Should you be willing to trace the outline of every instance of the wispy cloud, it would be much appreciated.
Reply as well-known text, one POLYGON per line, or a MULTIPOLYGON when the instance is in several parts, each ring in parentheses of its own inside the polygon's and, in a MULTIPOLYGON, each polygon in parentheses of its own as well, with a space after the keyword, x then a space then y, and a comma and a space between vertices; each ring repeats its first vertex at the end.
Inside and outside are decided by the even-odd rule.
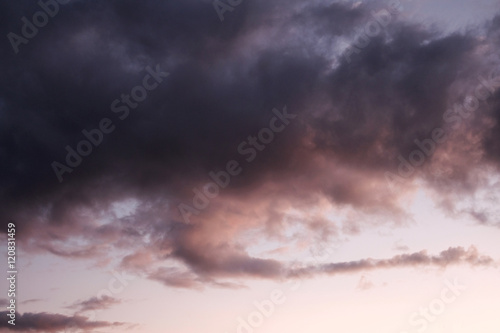
POLYGON ((388 259, 373 259, 371 258, 347 262, 331 263, 327 264, 296 269, 290 272, 290 276, 297 277, 319 274, 326 274, 330 275, 368 271, 382 269, 416 267, 446 267, 449 265, 466 264, 472 266, 496 266, 495 262, 491 257, 480 254, 476 248, 472 246, 467 249, 460 247, 451 247, 441 252, 437 255, 429 255, 427 251, 423 251, 407 254, 398 255, 388 259))
POLYGON ((68 307, 68 308, 77 310, 78 313, 87 311, 98 310, 102 310, 107 309, 114 305, 119 304, 122 302, 121 300, 105 295, 99 298, 95 297, 85 300, 76 302, 68 307))

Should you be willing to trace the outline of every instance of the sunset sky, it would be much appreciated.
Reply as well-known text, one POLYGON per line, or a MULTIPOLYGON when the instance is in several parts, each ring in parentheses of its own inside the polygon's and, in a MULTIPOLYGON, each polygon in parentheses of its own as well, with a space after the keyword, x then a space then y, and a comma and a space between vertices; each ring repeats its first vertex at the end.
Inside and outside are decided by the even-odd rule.
POLYGON ((500 82, 500 0, 389 0, 385 1, 275 0, 44 0, 0 2, 0 30, 5 34, 0 49, 0 206, 2 266, 7 277, 7 223, 16 223, 16 326, 8 324, 8 280, 0 281, 0 332, 261 333, 441 333, 500 332, 500 82))

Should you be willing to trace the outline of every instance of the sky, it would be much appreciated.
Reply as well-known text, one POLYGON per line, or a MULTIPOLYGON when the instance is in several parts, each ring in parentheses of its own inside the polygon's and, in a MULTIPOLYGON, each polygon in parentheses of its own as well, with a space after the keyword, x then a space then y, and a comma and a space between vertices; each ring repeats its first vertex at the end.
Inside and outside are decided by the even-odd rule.
POLYGON ((0 281, 0 332, 261 333, 291 332, 460 333, 498 331, 500 232, 500 7, 498 0, 372 0, 368 1, 290 0, 108 0, 21 0, 0 3, 0 30, 5 36, 0 48, 0 235, 2 268, 8 278, 8 239, 15 228, 15 297, 9 294, 10 280, 0 281))

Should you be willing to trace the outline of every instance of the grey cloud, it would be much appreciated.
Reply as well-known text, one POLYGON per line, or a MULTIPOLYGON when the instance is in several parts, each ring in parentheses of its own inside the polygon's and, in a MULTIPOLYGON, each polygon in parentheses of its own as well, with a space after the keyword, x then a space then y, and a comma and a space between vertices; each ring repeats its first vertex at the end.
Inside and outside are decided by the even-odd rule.
MULTIPOLYGON (((10 330, 36 332, 60 332, 68 328, 75 329, 79 329, 86 332, 102 328, 117 327, 124 325, 124 323, 99 321, 89 321, 88 318, 81 316, 67 316, 59 314, 54 314, 42 312, 42 313, 28 313, 18 314, 16 316, 16 326, 9 325, 5 319, 0 324, 0 329, 10 328, 10 330)), ((1 317, 6 317, 7 312, 0 312, 1 317)))

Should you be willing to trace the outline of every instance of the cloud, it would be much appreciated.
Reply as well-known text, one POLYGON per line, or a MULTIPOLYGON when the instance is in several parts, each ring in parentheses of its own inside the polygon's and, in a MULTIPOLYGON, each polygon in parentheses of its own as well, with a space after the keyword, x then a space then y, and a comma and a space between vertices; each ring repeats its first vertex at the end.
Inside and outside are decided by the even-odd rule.
POLYGON ((203 289, 203 284, 201 280, 195 275, 187 271, 180 271, 174 268, 161 268, 156 271, 150 274, 147 278, 160 282, 166 286, 178 288, 199 289, 203 289))
POLYGON ((67 308, 76 309, 79 313, 87 311, 98 310, 102 310, 107 309, 114 305, 122 303, 119 299, 118 299, 105 295, 99 298, 95 297, 85 300, 76 302, 67 308))
MULTIPOLYGON (((451 132, 449 140, 394 192, 386 185, 385 171, 397 172, 400 155, 406 158, 417 147, 414 140, 428 138, 434 128, 451 128, 442 116, 478 85, 478 74, 488 74, 498 64, 498 17, 475 31, 447 34, 432 28, 395 19, 347 62, 344 44, 354 43, 360 31, 384 3, 376 1, 353 7, 343 3, 257 0, 243 3, 222 25, 209 1, 190 0, 175 2, 109 0, 104 3, 93 1, 74 1, 61 8, 53 23, 46 26, 16 54, 9 48, 0 49, 0 158, 5 164, 0 175, 0 222, 17 221, 24 251, 76 259, 101 259, 115 249, 122 267, 170 286, 189 287, 227 278, 278 278, 286 274, 286 262, 249 253, 250 246, 259 241, 272 241, 301 248, 312 242, 295 240, 288 231, 294 228, 321 235, 330 244, 378 225, 401 226, 411 220, 400 198, 414 189, 414 179, 421 179, 438 194, 440 205, 456 211, 450 192, 472 197, 484 181, 486 167, 490 173, 498 172, 499 89, 493 86, 489 99, 457 130, 451 132), (211 180, 208 173, 221 171, 234 158, 244 169, 187 225, 177 209, 180 203, 192 205, 194 194, 211 180), (103 118, 110 118, 116 128, 59 183, 51 166, 54 161, 66 164, 67 146, 74 149, 86 138, 82 131, 96 129, 103 118), (250 164, 237 148, 271 122, 273 108, 284 109, 298 116, 264 148, 250 164), (171 73, 139 106, 127 106, 123 96, 143 82, 147 65, 171 73), (130 111, 123 121, 110 105, 117 100, 130 111), (449 177, 436 179, 429 166, 450 170, 449 177), (332 212, 340 217, 333 222, 332 212)), ((324 272, 406 266, 411 264, 443 266, 446 258, 418 253, 405 257, 334 264, 313 269, 324 272)), ((17 32, 23 15, 39 10, 37 4, 26 0, 0 4, 0 29, 17 32)), ((493 225, 494 215, 473 211, 480 224, 493 225)), ((457 251, 457 262, 467 261, 467 252, 457 251)))
MULTIPOLYGON (((10 330, 17 330, 35 332, 59 332, 66 329, 79 329, 85 331, 90 331, 102 328, 121 327, 125 323, 98 321, 89 321, 88 318, 81 316, 67 316, 59 314, 52 314, 43 312, 41 313, 32 313, 16 314, 15 326, 9 325, 5 319, 0 324, 0 329, 7 328, 10 330)), ((7 317, 7 312, 0 312, 1 317, 7 317)))
POLYGON ((299 277, 318 274, 327 274, 332 275, 346 273, 350 273, 380 269, 400 268, 424 266, 445 267, 449 265, 466 264, 473 266, 495 266, 495 262, 491 257, 479 254, 476 248, 472 246, 467 249, 460 247, 451 247, 441 252, 437 255, 428 255, 427 251, 423 251, 407 254, 397 255, 389 259, 371 259, 371 258, 347 262, 333 263, 292 270, 290 276, 299 277))
MULTIPOLYGON (((467 249, 460 247, 451 247, 435 255, 429 254, 424 250, 418 252, 402 254, 386 259, 378 259, 368 258, 347 262, 340 262, 307 264, 298 261, 291 263, 253 258, 247 255, 231 258, 233 252, 230 248, 220 252, 211 252, 207 248, 201 251, 208 257, 219 257, 218 261, 202 257, 198 254, 189 254, 192 262, 184 261, 188 268, 164 267, 152 270, 153 264, 145 268, 147 272, 147 278, 161 283, 166 286, 178 288, 196 289, 200 290, 209 285, 228 288, 240 288, 241 285, 230 282, 221 282, 220 279, 227 279, 238 280, 250 278, 272 279, 277 280, 289 278, 306 278, 325 274, 329 275, 346 274, 376 270, 384 270, 397 268, 430 267, 445 268, 451 265, 460 265, 496 267, 496 261, 489 256, 479 253, 476 247, 471 246, 467 249), (218 262, 224 262, 223 266, 218 262)), ((158 260, 157 264, 164 263, 164 260, 158 260)))
POLYGON ((20 302, 23 304, 27 304, 41 302, 45 300, 42 299, 31 299, 27 300, 20 302))
POLYGON ((360 290, 366 290, 370 289, 374 287, 374 285, 367 277, 363 275, 360 279, 356 288, 360 290))
POLYGON ((399 243, 401 242, 398 242, 393 245, 393 250, 395 250, 401 252, 409 251, 409 247, 407 245, 401 244, 399 243))

